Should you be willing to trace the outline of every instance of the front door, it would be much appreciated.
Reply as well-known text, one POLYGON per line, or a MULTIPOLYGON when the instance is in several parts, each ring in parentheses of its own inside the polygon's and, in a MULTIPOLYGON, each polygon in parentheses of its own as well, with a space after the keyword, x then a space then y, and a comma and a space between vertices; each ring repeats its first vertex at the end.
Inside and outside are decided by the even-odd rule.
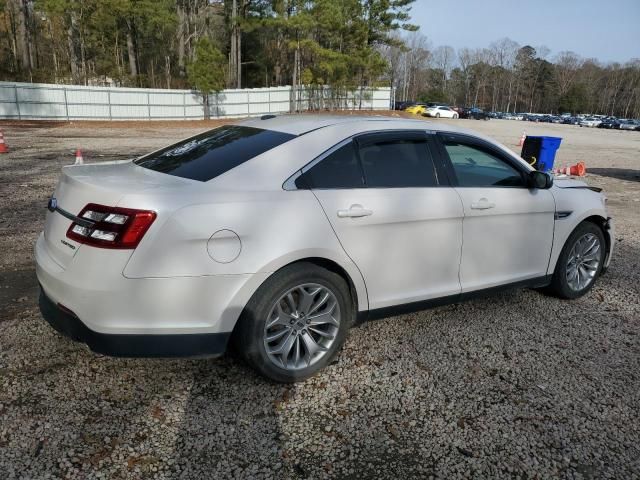
POLYGON ((552 244, 554 227, 555 202, 550 190, 529 189, 525 169, 505 153, 481 140, 465 135, 439 134, 450 161, 450 172, 464 206, 463 239, 460 278, 462 292, 466 292, 546 276, 552 244))

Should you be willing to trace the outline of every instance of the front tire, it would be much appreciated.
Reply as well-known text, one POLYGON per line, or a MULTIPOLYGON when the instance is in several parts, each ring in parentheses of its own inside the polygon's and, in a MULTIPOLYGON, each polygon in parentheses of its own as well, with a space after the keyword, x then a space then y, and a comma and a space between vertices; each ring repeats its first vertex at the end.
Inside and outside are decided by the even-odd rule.
POLYGON ((453 117, 453 119, 457 119, 460 117, 456 114, 454 114, 453 117))
POLYGON ((603 267, 606 247, 604 235, 601 229, 593 223, 587 221, 580 224, 571 234, 567 240, 558 259, 549 290, 553 295, 566 299, 574 299, 585 295, 593 286, 603 267))
POLYGON ((436 113, 435 117, 438 118, 440 118, 440 114, 438 113, 436 113))
POLYGON ((354 311, 348 285, 340 275, 311 263, 303 262, 285 267, 271 276, 255 293, 247 305, 239 321, 235 337, 236 346, 248 363, 261 374, 277 382, 290 383, 301 381, 315 374, 334 359, 342 347, 352 320, 354 311))

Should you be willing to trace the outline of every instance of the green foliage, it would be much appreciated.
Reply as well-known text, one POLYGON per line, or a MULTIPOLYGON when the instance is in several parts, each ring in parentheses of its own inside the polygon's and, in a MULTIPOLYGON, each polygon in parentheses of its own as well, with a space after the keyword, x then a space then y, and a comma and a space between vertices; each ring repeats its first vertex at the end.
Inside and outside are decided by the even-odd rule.
POLYGON ((440 102, 447 103, 447 95, 444 90, 436 88, 432 88, 425 92, 421 93, 418 97, 418 101, 426 103, 427 102, 440 102))
POLYGON ((201 38, 196 45, 195 52, 195 59, 187 67, 188 78, 193 87, 205 96, 211 92, 218 92, 225 88, 225 72, 224 68, 226 60, 223 54, 206 38, 201 38))
POLYGON ((205 118, 210 118, 209 94, 214 91, 217 99, 217 93, 223 89, 225 85, 225 56, 206 38, 201 38, 197 43, 195 49, 195 57, 193 61, 187 65, 187 71, 188 79, 194 89, 200 92, 203 99, 204 111, 205 118))
MULTIPOLYGON (((237 66, 231 63, 231 34, 240 30, 242 85, 250 87, 292 84, 293 80, 312 85, 329 85, 338 89, 353 90, 362 85, 374 85, 384 81, 387 63, 378 50, 385 45, 397 45, 401 43, 392 33, 399 30, 413 31, 418 27, 409 23, 412 0, 237 0, 237 16, 232 13, 232 1, 190 0, 32 0, 34 11, 45 21, 33 23, 30 38, 38 43, 36 63, 28 72, 43 81, 86 83, 103 81, 123 85, 150 86, 187 86, 183 74, 187 71, 187 80, 201 91, 209 87, 222 88, 224 83, 233 84, 237 66), (234 67, 226 79, 222 71, 224 64, 234 67), (201 62, 216 66, 207 70, 201 62)), ((15 64, 14 71, 6 76, 16 78, 24 74, 17 63, 0 59, 2 65, 15 64)), ((0 51, 3 58, 12 54, 8 48, 0 51)))
POLYGON ((575 84, 570 87, 566 94, 559 98, 558 105, 559 112, 577 113, 586 111, 588 103, 588 97, 586 89, 583 84, 575 84))
POLYGON ((0 74, 4 80, 98 84, 163 88, 197 88, 200 93, 237 85, 238 61, 242 88, 299 84, 310 85, 309 101, 315 108, 331 108, 349 92, 358 99, 366 97, 368 86, 393 85, 397 100, 428 100, 497 110, 555 112, 566 110, 640 117, 640 60, 621 65, 581 59, 572 52, 562 52, 552 61, 545 46, 522 46, 507 38, 496 41, 487 48, 431 48, 427 38, 415 33, 417 26, 411 24, 411 8, 416 0, 236 0, 237 14, 232 16, 232 0, 0 0, 0 74), (30 11, 25 33, 17 30, 16 5, 26 5, 30 11), (240 55, 231 55, 232 33, 241 43, 240 55))

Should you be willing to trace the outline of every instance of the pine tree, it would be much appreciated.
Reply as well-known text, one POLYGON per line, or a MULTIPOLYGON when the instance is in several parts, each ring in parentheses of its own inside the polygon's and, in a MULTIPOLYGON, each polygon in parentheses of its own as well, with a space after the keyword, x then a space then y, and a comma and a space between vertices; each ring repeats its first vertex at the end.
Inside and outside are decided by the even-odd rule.
POLYGON ((225 72, 224 68, 226 60, 223 54, 206 38, 202 38, 197 42, 195 50, 195 59, 187 67, 188 78, 194 88, 199 92, 203 99, 204 111, 205 118, 210 118, 210 93, 213 92, 217 95, 225 86, 225 72))

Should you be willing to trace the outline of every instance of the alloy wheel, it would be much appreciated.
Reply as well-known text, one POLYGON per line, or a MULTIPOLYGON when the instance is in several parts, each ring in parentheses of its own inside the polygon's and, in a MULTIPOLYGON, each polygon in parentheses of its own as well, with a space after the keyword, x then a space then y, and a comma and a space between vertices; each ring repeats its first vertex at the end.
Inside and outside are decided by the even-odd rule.
POLYGON ((584 289, 592 283, 595 278, 601 259, 601 243, 599 238, 592 233, 588 233, 578 238, 572 248, 569 255, 566 270, 566 274, 567 282, 570 288, 575 291, 579 291, 584 289))
POLYGON ((264 346, 269 360, 275 365, 286 370, 299 370, 309 367, 325 356, 335 341, 339 330, 341 318, 340 306, 334 293, 327 287, 313 283, 307 283, 292 288, 282 295, 274 304, 271 309, 265 325, 263 337, 264 346))

